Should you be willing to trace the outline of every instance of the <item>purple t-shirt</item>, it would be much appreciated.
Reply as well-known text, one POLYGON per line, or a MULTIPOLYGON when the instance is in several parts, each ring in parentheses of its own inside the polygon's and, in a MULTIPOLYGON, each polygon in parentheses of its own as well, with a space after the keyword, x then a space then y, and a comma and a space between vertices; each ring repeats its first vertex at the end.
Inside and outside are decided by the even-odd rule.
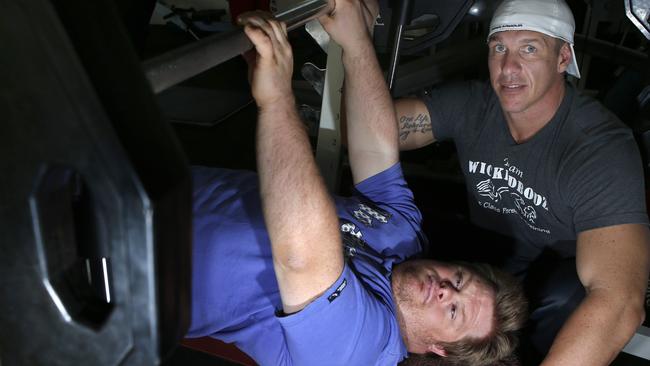
POLYGON ((287 316, 275 316, 282 307, 273 267, 270 243, 265 227, 259 198, 257 177, 254 173, 201 167, 193 168, 194 190, 194 219, 192 319, 188 337, 210 336, 236 345, 262 365, 394 365, 406 357, 407 352, 401 337, 391 293, 390 276, 393 265, 419 252, 425 240, 420 229, 421 215, 404 180, 400 164, 396 165, 356 185, 355 195, 349 198, 335 198, 340 224, 346 261, 343 272, 331 287, 301 311, 287 316))

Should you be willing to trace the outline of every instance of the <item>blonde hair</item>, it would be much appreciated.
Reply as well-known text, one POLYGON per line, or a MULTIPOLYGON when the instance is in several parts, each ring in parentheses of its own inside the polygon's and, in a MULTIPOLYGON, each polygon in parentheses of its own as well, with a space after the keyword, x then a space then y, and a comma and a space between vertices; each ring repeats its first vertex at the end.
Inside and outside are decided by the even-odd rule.
POLYGON ((474 366, 493 365, 507 365, 516 362, 512 355, 518 345, 519 333, 527 321, 528 306, 521 284, 514 277, 487 264, 469 263, 460 263, 474 273, 495 292, 495 301, 494 323, 492 331, 485 338, 465 338, 455 342, 443 342, 439 344, 445 351, 447 357, 440 357, 434 354, 426 355, 414 355, 399 365, 417 366, 422 365, 447 365, 451 366, 470 365, 474 366))

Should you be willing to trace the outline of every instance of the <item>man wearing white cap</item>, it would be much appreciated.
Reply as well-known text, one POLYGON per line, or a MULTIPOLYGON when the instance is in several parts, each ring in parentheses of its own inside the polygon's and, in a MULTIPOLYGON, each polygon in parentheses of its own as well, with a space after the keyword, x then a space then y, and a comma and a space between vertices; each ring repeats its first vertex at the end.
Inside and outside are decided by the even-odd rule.
POLYGON ((504 267, 526 279, 531 296, 531 342, 544 357, 543 365, 605 365, 612 361, 644 319, 644 295, 650 267, 650 238, 645 201, 642 165, 631 131, 596 101, 580 94, 565 78, 565 73, 580 78, 573 47, 575 24, 570 8, 563 0, 505 0, 495 11, 488 33, 490 83, 468 82, 432 88, 416 98, 396 100, 402 150, 414 149, 439 140, 454 140, 465 178, 472 223, 512 238, 514 243, 504 261, 504 267), (532 268, 539 267, 542 262, 542 275, 532 275, 532 268))

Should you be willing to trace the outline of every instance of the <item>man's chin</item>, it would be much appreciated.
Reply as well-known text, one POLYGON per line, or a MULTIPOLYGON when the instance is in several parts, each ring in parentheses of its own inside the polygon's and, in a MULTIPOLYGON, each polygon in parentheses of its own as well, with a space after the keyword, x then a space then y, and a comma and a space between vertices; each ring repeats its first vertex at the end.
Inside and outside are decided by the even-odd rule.
POLYGON ((412 301, 413 293, 417 293, 419 291, 417 278, 412 272, 407 270, 406 272, 397 273, 393 273, 392 283, 391 284, 394 298, 400 303, 412 301))
POLYGON ((523 105, 518 99, 512 98, 501 98, 500 100, 501 102, 501 106, 504 113, 518 113, 523 111, 524 109, 523 105))

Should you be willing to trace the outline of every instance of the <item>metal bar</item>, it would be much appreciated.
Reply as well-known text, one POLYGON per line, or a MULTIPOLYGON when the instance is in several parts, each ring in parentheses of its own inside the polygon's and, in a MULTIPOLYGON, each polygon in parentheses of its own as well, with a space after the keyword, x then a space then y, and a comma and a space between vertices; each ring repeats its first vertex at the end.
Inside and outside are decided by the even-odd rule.
POLYGON ((575 47, 577 53, 584 53, 607 60, 611 63, 616 65, 630 67, 643 72, 647 71, 648 67, 648 62, 650 58, 648 54, 640 51, 606 41, 576 33, 575 36, 575 47))
POLYGON ((404 29, 409 21, 410 10, 411 4, 411 0, 401 0, 398 17, 398 23, 395 32, 395 38, 393 47, 393 51, 389 68, 387 81, 389 90, 392 92, 396 71, 399 63, 399 59, 400 47, 404 29))
POLYGON ((328 44, 327 59, 327 64, 321 109, 320 121, 317 145, 315 158, 326 185, 331 193, 336 194, 338 191, 340 178, 341 152, 341 102, 344 73, 342 58, 342 47, 332 40, 328 44))
POLYGON ((650 3, 646 0, 625 0, 625 9, 626 15, 631 22, 635 25, 648 40, 650 40, 650 3))
MULTIPOLYGON (((250 49, 252 45, 241 28, 226 33, 216 34, 176 49, 146 61, 142 65, 146 76, 150 83, 154 93, 158 93, 178 83, 188 79, 243 53, 250 49)), ((334 8, 333 0, 312 0, 301 2, 296 6, 275 16, 280 20, 286 22, 289 30, 294 29, 317 17, 331 12, 334 8)))
POLYGON ((330 0, 313 0, 309 1, 303 1, 296 6, 276 14, 275 17, 280 20, 286 23, 288 30, 293 30, 320 16, 330 13, 334 10, 334 1, 330 0))

